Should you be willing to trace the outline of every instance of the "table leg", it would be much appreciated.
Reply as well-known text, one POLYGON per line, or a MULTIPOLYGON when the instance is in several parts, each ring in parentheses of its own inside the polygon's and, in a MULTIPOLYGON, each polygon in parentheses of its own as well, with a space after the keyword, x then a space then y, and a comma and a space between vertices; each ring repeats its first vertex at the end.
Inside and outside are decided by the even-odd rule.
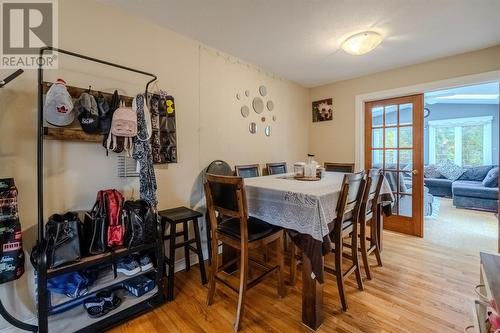
POLYGON ((311 277, 312 268, 310 259, 303 253, 302 256, 302 282, 303 286, 302 291, 302 322, 311 329, 316 330, 320 327, 323 322, 323 284, 318 283, 317 280, 311 277))

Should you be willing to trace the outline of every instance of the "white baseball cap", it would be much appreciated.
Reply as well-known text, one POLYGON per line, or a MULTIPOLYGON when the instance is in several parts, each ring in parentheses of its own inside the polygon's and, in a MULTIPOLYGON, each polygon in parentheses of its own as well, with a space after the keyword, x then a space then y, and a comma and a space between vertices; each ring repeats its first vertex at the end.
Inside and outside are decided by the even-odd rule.
POLYGON ((58 79, 49 89, 46 95, 44 107, 44 116, 46 121, 51 124, 57 126, 66 126, 70 124, 74 121, 75 115, 73 111, 73 101, 66 88, 66 82, 62 79, 58 79))

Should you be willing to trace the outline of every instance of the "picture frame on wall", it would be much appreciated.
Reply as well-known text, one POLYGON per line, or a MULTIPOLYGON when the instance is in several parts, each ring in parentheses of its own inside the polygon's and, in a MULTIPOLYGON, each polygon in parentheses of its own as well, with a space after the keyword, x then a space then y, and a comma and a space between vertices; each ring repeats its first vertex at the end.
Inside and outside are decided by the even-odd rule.
POLYGON ((313 122, 320 122, 325 121, 332 120, 333 114, 333 99, 331 98, 327 98, 329 99, 325 99, 312 102, 312 114, 313 122))

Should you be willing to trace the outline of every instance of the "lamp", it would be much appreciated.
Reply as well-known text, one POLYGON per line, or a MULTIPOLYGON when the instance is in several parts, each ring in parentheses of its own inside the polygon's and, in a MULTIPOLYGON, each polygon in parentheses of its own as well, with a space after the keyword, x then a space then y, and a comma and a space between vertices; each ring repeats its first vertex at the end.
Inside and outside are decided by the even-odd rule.
POLYGON ((383 38, 379 33, 372 31, 365 31, 351 36, 346 39, 341 45, 342 49, 346 52, 352 55, 362 55, 368 53, 374 49, 382 42, 383 38))

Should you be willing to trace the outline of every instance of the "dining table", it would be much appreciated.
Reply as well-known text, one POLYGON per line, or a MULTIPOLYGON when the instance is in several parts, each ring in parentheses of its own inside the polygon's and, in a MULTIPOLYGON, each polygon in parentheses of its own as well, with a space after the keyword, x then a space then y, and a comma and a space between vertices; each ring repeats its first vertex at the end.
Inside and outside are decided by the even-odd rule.
MULTIPOLYGON (((314 330, 318 329, 323 321, 324 256, 331 252, 331 244, 329 234, 333 227, 336 216, 336 207, 345 173, 336 172, 325 172, 323 177, 316 181, 296 180, 293 173, 246 178, 244 181, 249 215, 285 229, 302 253, 302 321, 305 325, 314 330)), ((390 214, 392 203, 394 199, 392 192, 387 180, 384 180, 381 191, 380 206, 385 206, 384 212, 390 214)), ((380 223, 376 223, 381 230, 382 226, 382 212, 376 217, 380 223)), ((372 242, 376 241, 381 244, 382 233, 378 232, 380 239, 372 238, 372 242)))

